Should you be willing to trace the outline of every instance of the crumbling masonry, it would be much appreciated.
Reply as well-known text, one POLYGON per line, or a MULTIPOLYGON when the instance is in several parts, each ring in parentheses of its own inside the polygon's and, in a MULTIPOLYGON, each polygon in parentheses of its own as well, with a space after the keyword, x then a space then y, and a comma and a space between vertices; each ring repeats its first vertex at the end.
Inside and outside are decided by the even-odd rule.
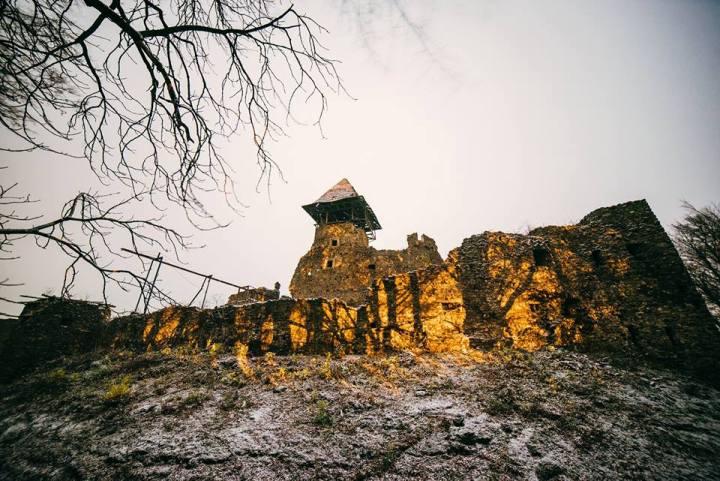
POLYGON ((508 348, 534 350, 549 346, 569 346, 592 351, 638 355, 677 364, 682 363, 717 373, 720 340, 714 321, 692 283, 669 238, 644 199, 594 211, 576 225, 538 228, 526 235, 489 232, 467 238, 442 261, 433 239, 412 234, 404 251, 376 250, 368 245, 380 225, 372 209, 345 178, 316 201, 303 207, 316 222, 315 238, 309 252, 300 259, 289 288, 294 298, 205 311, 188 308, 171 308, 146 318, 139 317, 117 322, 111 341, 117 345, 162 346, 191 343, 201 349, 219 340, 240 352, 259 355, 265 352, 325 352, 333 350, 362 353, 417 347, 432 351, 508 348))
POLYGON ((537 228, 526 235, 489 232, 469 237, 443 261, 432 238, 412 234, 405 250, 376 250, 368 245, 381 225, 366 200, 344 179, 315 202, 303 207, 316 222, 315 238, 309 252, 300 259, 289 288, 293 297, 277 299, 277 291, 261 290, 262 298, 234 299, 228 305, 215 309, 171 307, 146 316, 134 315, 109 321, 103 331, 101 344, 121 348, 146 349, 181 345, 201 349, 232 348, 239 356, 297 352, 315 353, 342 350, 346 352, 369 353, 414 347, 434 351, 509 348, 535 350, 548 346, 568 346, 589 351, 637 355, 699 370, 718 381, 720 338, 712 317, 692 283, 670 239, 644 200, 599 209, 586 216, 577 225, 537 228))

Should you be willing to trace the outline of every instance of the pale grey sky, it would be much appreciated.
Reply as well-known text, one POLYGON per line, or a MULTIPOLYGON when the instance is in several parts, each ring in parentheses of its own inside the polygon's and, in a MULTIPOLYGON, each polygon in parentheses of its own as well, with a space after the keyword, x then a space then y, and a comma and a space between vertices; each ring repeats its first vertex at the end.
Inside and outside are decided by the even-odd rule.
MULTIPOLYGON (((665 227, 682 217, 681 199, 699 206, 720 200, 720 2, 688 0, 623 1, 404 1, 406 15, 424 30, 419 39, 391 6, 377 0, 363 17, 330 0, 315 0, 296 5, 331 31, 324 39, 331 56, 342 61, 339 70, 352 97, 331 95, 322 133, 313 126, 293 126, 272 150, 286 181, 274 177, 270 190, 254 191, 259 173, 242 131, 226 147, 225 156, 235 164, 241 200, 250 206, 240 218, 218 204, 219 218, 232 221, 230 228, 195 234, 194 243, 207 245, 183 256, 190 267, 242 284, 270 286, 280 280, 285 292, 298 259, 311 245, 314 223, 299 207, 313 200, 345 176, 373 207, 383 227, 374 245, 379 248, 403 248, 408 232, 426 233, 437 241, 443 256, 468 236, 488 230, 519 231, 526 226, 573 223, 595 208, 645 197, 665 227)), ((34 209, 57 212, 61 202, 95 183, 84 163, 47 154, 3 155, 10 168, 2 174, 42 200, 34 209)), ((59 290, 66 259, 52 251, 42 252, 28 240, 17 248, 23 260, 1 263, 2 276, 26 283, 24 287, 3 291, 5 297, 59 290)), ((189 299, 201 280, 163 270, 160 281, 181 298, 189 299)), ((96 277, 84 271, 76 295, 98 298, 96 277)), ((119 307, 133 308, 137 292, 110 298, 119 307)), ((230 291, 218 287, 210 293, 223 301, 230 291)))

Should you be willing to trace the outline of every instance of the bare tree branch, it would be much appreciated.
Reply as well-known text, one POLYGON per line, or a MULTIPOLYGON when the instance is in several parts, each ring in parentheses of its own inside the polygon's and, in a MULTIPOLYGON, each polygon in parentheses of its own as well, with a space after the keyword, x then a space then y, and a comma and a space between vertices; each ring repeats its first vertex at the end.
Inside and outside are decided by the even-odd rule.
POLYGON ((219 153, 217 141, 242 132, 255 148, 262 179, 278 168, 268 150, 268 142, 284 132, 273 112, 283 110, 287 119, 297 93, 316 107, 318 122, 326 107, 326 92, 343 90, 333 60, 325 56, 317 36, 325 30, 291 5, 273 12, 276 4, 262 0, 168 1, 35 0, 25 1, 2 1, 0 25, 0 111, 3 125, 22 143, 4 147, 61 151, 79 143, 93 170, 103 178, 121 181, 134 191, 158 191, 190 212, 195 220, 211 218, 197 196, 209 190, 220 191, 231 200, 236 198, 231 167, 219 153), (215 65, 222 66, 223 72, 212 74, 215 65))
MULTIPOLYGON (((186 238, 163 224, 161 218, 134 219, 122 210, 135 202, 150 201, 156 212, 163 197, 183 208, 188 219, 198 228, 222 227, 201 201, 210 192, 219 192, 233 209, 239 208, 232 166, 221 153, 221 145, 233 136, 243 137, 254 147, 260 182, 278 168, 269 151, 269 143, 284 133, 279 117, 287 123, 298 102, 313 108, 313 122, 318 125, 326 108, 326 94, 343 90, 333 59, 327 57, 318 37, 326 30, 291 5, 259 0, 0 0, 0 130, 6 130, 0 149, 16 152, 40 150, 85 158, 101 183, 126 187, 125 201, 114 203, 100 193, 80 193, 64 205, 59 216, 44 222, 26 213, 31 196, 17 194, 17 183, 0 189, 0 260, 15 259, 13 244, 30 238, 42 249, 53 246, 69 257, 62 295, 69 295, 81 265, 90 266, 102 279, 104 296, 109 282, 127 288, 142 281, 136 272, 113 268, 111 259, 118 260, 114 242, 121 236, 137 251, 139 245, 173 251, 186 247, 186 238)), ((12 286, 8 279, 0 286, 12 286)))
POLYGON ((698 210, 688 202, 684 202, 682 206, 686 209, 687 214, 684 220, 673 225, 675 232, 674 241, 698 289, 705 299, 711 311, 720 319, 720 206, 713 204, 698 210))
MULTIPOLYGON (((51 244, 73 260, 66 270, 62 296, 69 296, 77 275, 77 266, 82 264, 90 267, 100 276, 104 301, 108 301, 107 290, 110 282, 124 290, 140 286, 144 278, 132 270, 113 267, 113 261, 117 261, 121 254, 111 246, 110 237, 124 236, 123 242, 135 248, 148 247, 174 251, 177 258, 178 251, 188 246, 187 239, 176 231, 163 225, 160 218, 135 219, 120 210, 142 200, 143 194, 104 206, 102 202, 110 197, 81 193, 65 204, 59 217, 47 222, 28 225, 37 218, 9 215, 0 209, 0 252, 10 252, 15 242, 32 237, 39 248, 47 249, 51 244)), ((0 189, 0 204, 12 205, 2 194, 10 189, 0 189)), ((169 296, 161 291, 154 293, 168 301, 169 296)), ((0 283, 4 287, 13 287, 7 280, 0 283)), ((31 202, 26 197, 14 203, 31 202)))

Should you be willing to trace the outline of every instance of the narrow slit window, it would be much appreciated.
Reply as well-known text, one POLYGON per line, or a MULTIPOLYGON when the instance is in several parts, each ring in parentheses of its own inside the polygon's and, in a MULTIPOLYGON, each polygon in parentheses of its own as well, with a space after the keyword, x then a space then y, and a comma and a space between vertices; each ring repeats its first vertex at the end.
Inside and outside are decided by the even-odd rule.
POLYGON ((641 244, 639 243, 629 243, 625 246, 630 255, 636 258, 640 257, 642 253, 643 249, 641 244))
POLYGON ((604 263, 604 261, 603 256, 601 251, 596 249, 597 250, 593 250, 591 254, 594 265, 597 268, 601 267, 604 263))
POLYGON ((331 259, 330 259, 326 261, 326 263, 325 267, 328 268, 332 268, 334 264, 334 261, 331 259))
POLYGON ((579 299, 572 297, 567 297, 563 302, 561 306, 561 312, 564 317, 575 317, 577 313, 579 305, 579 299))
POLYGON ((535 265, 539 267, 542 266, 549 266, 550 262, 550 255, 547 249, 537 247, 532 250, 535 265))

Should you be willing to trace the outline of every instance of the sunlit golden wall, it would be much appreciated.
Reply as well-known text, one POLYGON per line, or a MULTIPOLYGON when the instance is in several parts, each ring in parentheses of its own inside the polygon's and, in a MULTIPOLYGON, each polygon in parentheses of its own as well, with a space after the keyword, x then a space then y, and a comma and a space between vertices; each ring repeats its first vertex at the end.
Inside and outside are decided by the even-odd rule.
POLYGON ((426 236, 409 235, 407 248, 400 250, 377 250, 369 245, 366 233, 350 222, 317 226, 313 243, 308 253, 300 259, 290 284, 290 291, 293 297, 300 299, 317 298, 340 299, 352 306, 360 306, 368 301, 368 290, 375 280, 389 276, 442 263, 442 259, 433 240, 426 236))
POLYGON ((370 304, 354 308, 339 300, 313 299, 288 299, 238 306, 227 306, 205 310, 189 307, 170 307, 146 316, 135 315, 114 320, 108 334, 108 342, 117 348, 152 349, 181 346, 195 350, 224 349, 244 350, 251 355, 260 355, 266 352, 284 353, 295 352, 317 353, 338 351, 362 353, 371 353, 416 347, 434 351, 467 350, 468 342, 463 333, 465 311, 455 265, 453 263, 376 280, 369 289, 370 304))
POLYGON ((538 228, 526 235, 489 232, 465 239, 459 250, 460 281, 467 311, 466 332, 473 346, 487 348, 506 346, 534 350, 550 345, 578 345, 584 349, 633 352, 661 357, 676 356, 691 350, 718 358, 718 335, 708 312, 692 284, 670 240, 645 201, 637 201, 594 211, 576 225, 538 228))

